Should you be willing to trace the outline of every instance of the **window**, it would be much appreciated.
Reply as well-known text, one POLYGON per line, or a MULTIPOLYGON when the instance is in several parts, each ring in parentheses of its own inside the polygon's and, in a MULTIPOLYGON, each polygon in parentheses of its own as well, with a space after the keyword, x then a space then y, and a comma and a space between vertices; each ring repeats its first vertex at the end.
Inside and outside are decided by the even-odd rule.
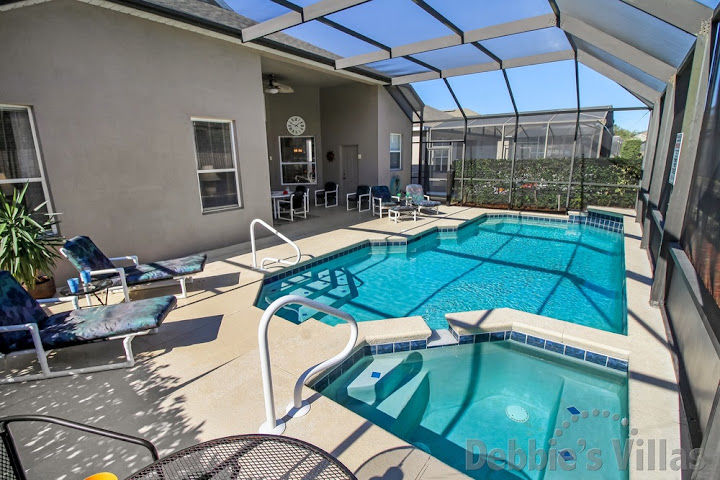
POLYGON ((399 170, 402 168, 401 164, 402 134, 390 133, 390 170, 399 170))
MULTIPOLYGON (((0 189, 5 197, 11 197, 16 189, 22 189, 27 182, 28 188, 24 202, 26 207, 31 210, 43 203, 48 199, 46 183, 41 166, 39 150, 34 125, 29 107, 0 105, 0 189)), ((52 210, 47 204, 37 212, 39 222, 47 220, 46 214, 52 210)))
POLYGON ((235 146, 231 120, 193 119, 198 179, 203 213, 233 207, 241 206, 235 152, 235 146))
POLYGON ((317 184, 316 169, 316 164, 314 142, 314 137, 280 137, 280 141, 281 177, 283 185, 310 184, 317 184))

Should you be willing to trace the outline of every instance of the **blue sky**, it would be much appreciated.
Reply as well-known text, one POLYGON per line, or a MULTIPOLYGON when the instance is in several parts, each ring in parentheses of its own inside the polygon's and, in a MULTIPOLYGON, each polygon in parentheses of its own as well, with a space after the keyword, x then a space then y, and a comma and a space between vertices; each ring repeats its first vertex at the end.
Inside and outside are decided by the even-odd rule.
MULTIPOLYGON (((368 2, 328 16, 332 20, 391 47, 448 35, 450 31, 409 0, 383 0, 368 2)), ((518 108, 521 112, 543 110, 577 108, 574 64, 572 60, 508 69, 507 73, 518 108)), ((429 4, 462 28, 466 30, 552 12, 546 0, 513 0, 513 8, 507 8, 506 2, 460 2, 452 0, 427 0, 429 4)), ((512 113, 512 105, 501 71, 483 73, 449 78, 449 82, 463 107, 481 114, 512 113)), ((503 60, 571 49, 565 36, 557 27, 538 30, 480 42, 503 60)), ((353 56, 376 51, 377 47, 316 21, 311 21, 283 31, 288 34, 344 57, 353 56)), ((613 106, 618 107, 646 107, 643 103, 615 82, 580 64, 579 71, 581 107, 613 106)), ((468 44, 416 55, 418 59, 442 69, 485 63, 491 60, 479 50, 468 44)), ((257 21, 264 21, 290 11, 270 0, 223 0, 234 10, 257 21)), ((442 79, 412 84, 426 104, 442 110, 455 109, 456 105, 442 79)), ((390 76, 417 73, 427 70, 402 57, 368 65, 390 76)), ((647 129, 649 113, 644 111, 615 112, 615 123, 627 129, 642 131, 647 129)), ((306 6, 318 0, 294 0, 297 5, 306 6)))

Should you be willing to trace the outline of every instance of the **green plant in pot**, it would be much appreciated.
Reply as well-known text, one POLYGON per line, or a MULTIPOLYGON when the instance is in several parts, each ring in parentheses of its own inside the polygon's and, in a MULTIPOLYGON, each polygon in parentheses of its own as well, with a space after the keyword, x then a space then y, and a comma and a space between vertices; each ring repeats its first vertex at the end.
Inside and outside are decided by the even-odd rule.
POLYGON ((51 229, 56 222, 52 215, 42 222, 38 222, 32 216, 44 206, 46 201, 30 211, 24 204, 24 200, 28 187, 27 183, 21 190, 15 189, 11 198, 0 194, 0 269, 9 271, 35 298, 51 297, 55 292, 54 280, 45 274, 49 274, 55 265, 58 258, 57 247, 64 245, 64 237, 52 234, 51 229))

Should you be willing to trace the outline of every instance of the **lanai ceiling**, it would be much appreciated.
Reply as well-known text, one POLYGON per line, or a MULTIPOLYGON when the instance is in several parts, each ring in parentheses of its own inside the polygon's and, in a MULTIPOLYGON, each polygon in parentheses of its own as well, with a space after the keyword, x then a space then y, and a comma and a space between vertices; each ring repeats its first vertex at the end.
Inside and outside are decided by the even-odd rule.
POLYGON ((448 95, 467 117, 501 112, 484 111, 482 104, 463 102, 471 90, 507 97, 507 113, 543 110, 536 102, 527 102, 524 97, 537 97, 544 87, 552 87, 569 97, 556 108, 576 109, 588 106, 583 97, 592 98, 591 92, 583 92, 582 76, 602 75, 630 93, 635 104, 627 107, 653 107, 660 98, 668 81, 680 68, 692 50, 696 34, 709 23, 720 0, 293 0, 110 0, 116 3, 172 18, 234 37, 244 43, 251 42, 380 81, 394 87, 396 99, 405 98, 414 110, 424 96, 448 95))

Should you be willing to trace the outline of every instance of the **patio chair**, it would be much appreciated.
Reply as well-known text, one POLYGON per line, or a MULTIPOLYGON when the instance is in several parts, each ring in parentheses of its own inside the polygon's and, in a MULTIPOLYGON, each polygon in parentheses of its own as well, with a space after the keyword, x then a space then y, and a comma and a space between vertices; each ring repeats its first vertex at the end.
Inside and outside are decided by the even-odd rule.
POLYGON ((131 344, 135 336, 146 334, 158 328, 177 302, 175 296, 166 296, 132 302, 74 310, 48 316, 39 304, 71 301, 72 297, 34 300, 9 272, 0 270, 0 355, 5 356, 36 352, 42 373, 0 378, 0 383, 10 383, 88 373, 131 367, 135 364, 131 344), (56 349, 111 339, 123 339, 126 362, 105 365, 99 365, 66 370, 51 371, 47 361, 48 349, 56 349))
POLYGON ((315 198, 315 206, 317 207, 323 205, 327 208, 334 207, 338 206, 339 189, 339 185, 334 182, 326 182, 324 189, 315 190, 314 194, 315 198), (323 200, 320 203, 319 200, 323 200))
POLYGON ((79 272, 90 271, 91 276, 99 279, 106 278, 112 278, 114 285, 110 290, 117 290, 122 289, 126 302, 130 302, 129 293, 129 287, 150 286, 161 286, 157 284, 147 285, 155 282, 172 281, 179 281, 181 288, 181 294, 177 298, 187 298, 186 279, 192 280, 192 276, 203 271, 207 258, 206 254, 197 254, 175 259, 154 262, 146 264, 139 264, 138 257, 134 255, 107 258, 88 236, 77 236, 67 241, 60 250, 61 254, 67 258, 79 272), (132 261, 134 265, 126 267, 118 267, 112 262, 132 261))
POLYGON ((373 186, 371 189, 371 198, 372 214, 375 215, 377 211, 382 219, 382 211, 390 208, 399 204, 400 203, 392 198, 389 188, 386 186, 383 185, 379 186, 373 186))
MULTIPOLYGON (((140 446, 146 449, 154 462, 159 460, 158 450, 149 440, 116 432, 48 415, 14 415, 0 418, 0 477, 4 480, 28 480, 25 471, 11 428, 11 424, 26 424, 30 422, 43 423, 43 430, 48 427, 44 424, 53 424, 65 429, 69 429, 140 446)), ((94 437, 83 438, 89 442, 96 441, 94 437)), ((82 459, 78 458, 78 464, 82 463, 82 459)))
POLYGON ((302 185, 296 187, 294 194, 293 192, 288 199, 278 200, 278 218, 292 222, 296 216, 306 218, 309 211, 309 202, 307 188, 302 185))
POLYGON ((424 208, 432 210, 433 209, 435 210, 435 214, 439 213, 438 207, 442 203, 438 201, 432 201, 428 195, 424 195, 423 188, 420 184, 410 184, 406 186, 406 194, 410 197, 412 204, 420 209, 424 208))
MULTIPOLYGON (((236 435, 218 438, 190 446, 160 458, 156 447, 146 439, 46 415, 17 415, 0 418, 0 478, 10 480, 28 480, 14 436, 14 424, 40 423, 42 429, 36 435, 42 434, 43 438, 37 438, 41 443, 53 441, 52 429, 48 424, 93 435, 93 437, 80 437, 78 442, 93 442, 99 436, 139 446, 147 450, 153 462, 128 476, 127 480, 238 478, 285 478, 357 480, 356 476, 333 456, 318 447, 301 440, 283 436, 258 434, 236 435)), ((88 470, 88 459, 69 451, 65 455, 66 459, 75 459, 76 468, 88 470)), ((28 429, 26 425, 20 432, 27 449, 33 448, 27 444, 28 429)), ((30 444, 37 444, 36 438, 30 437, 30 444)), ((110 467, 123 468, 116 463, 110 467)), ((81 476, 90 474, 85 470, 81 476)), ((93 457, 99 463, 100 459, 93 457)))
POLYGON ((346 201, 347 211, 351 210, 350 206, 351 202, 356 204, 359 212, 367 211, 371 209, 370 192, 370 187, 365 185, 359 185, 354 193, 348 193, 346 196, 346 201), (363 200, 367 200, 367 208, 362 210, 362 204, 363 200))

